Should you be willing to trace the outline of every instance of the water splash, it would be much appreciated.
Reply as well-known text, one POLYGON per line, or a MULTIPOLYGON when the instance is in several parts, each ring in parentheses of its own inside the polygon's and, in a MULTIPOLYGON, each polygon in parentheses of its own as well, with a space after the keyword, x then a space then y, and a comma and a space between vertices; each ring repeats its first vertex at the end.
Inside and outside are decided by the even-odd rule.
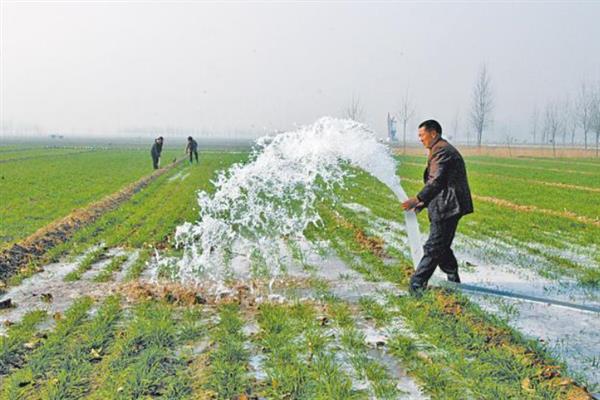
MULTIPOLYGON (((354 121, 323 117, 313 124, 286 133, 259 138, 248 163, 237 164, 219 174, 214 182, 215 192, 211 194, 204 192, 199 193, 200 219, 194 223, 186 223, 176 229, 176 244, 184 249, 183 257, 176 262, 180 280, 196 282, 209 278, 219 282, 231 275, 231 261, 236 258, 245 258, 252 265, 267 269, 270 278, 285 270, 282 254, 288 240, 301 237, 306 227, 321 220, 315 207, 319 199, 332 194, 334 188, 342 186, 350 165, 365 170, 389 187, 401 201, 407 198, 396 174, 396 163, 389 153, 388 147, 377 141, 375 135, 364 125, 354 121)), ((406 221, 413 262, 419 262, 421 249, 417 222, 414 212, 406 212, 406 221)))

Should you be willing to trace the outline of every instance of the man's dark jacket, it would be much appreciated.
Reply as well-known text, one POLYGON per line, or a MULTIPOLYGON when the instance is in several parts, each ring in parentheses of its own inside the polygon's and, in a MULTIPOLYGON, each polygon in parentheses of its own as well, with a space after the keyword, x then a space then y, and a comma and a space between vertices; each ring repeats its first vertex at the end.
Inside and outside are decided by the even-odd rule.
POLYGON ((153 158, 157 158, 156 159, 160 157, 162 150, 162 144, 155 141, 151 149, 151 154, 153 158))
POLYGON ((433 221, 445 220, 451 217, 465 215, 473 212, 473 205, 467 178, 464 160, 456 148, 440 137, 432 146, 424 174, 424 187, 416 197, 427 207, 429 219, 433 221))
POLYGON ((198 146, 197 142, 193 139, 190 141, 188 141, 186 148, 186 152, 189 151, 193 152, 197 151, 198 147, 198 146))

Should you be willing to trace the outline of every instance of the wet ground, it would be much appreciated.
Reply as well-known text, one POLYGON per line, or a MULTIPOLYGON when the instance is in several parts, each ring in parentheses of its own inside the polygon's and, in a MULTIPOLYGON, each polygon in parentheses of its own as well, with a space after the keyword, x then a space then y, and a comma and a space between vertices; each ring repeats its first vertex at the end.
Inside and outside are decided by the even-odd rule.
MULTIPOLYGON (((570 308, 527 301, 516 298, 499 297, 474 293, 467 294, 485 309, 507 320, 509 324, 525 334, 542 342, 556 355, 566 362, 575 377, 585 377, 589 383, 599 385, 600 378, 600 314, 570 308)), ((5 321, 17 322, 28 310, 45 309, 51 314, 64 312, 76 298, 86 295, 100 299, 118 290, 123 277, 138 255, 134 252, 128 253, 129 258, 120 271, 115 273, 113 282, 97 283, 92 280, 110 261, 112 257, 126 253, 120 249, 110 249, 107 258, 96 263, 76 282, 65 282, 64 277, 78 266, 81 257, 70 262, 55 263, 45 266, 43 271, 23 281, 21 285, 12 288, 1 297, 0 301, 10 298, 14 307, 0 311, 0 334, 6 330, 5 321)), ((510 264, 498 257, 498 263, 492 263, 486 255, 492 245, 496 252, 509 251, 496 243, 484 240, 480 247, 471 240, 458 236, 456 243, 456 254, 462 265, 461 274, 463 282, 479 286, 570 302, 600 306, 598 290, 582 287, 574 280, 565 278, 558 280, 541 277, 532 266, 510 264)), ((286 262, 289 266, 285 277, 280 277, 280 281, 316 278, 328 282, 332 294, 350 303, 355 303, 364 295, 383 301, 388 294, 401 295, 407 294, 391 283, 367 281, 361 274, 351 269, 339 258, 331 254, 323 255, 310 250, 311 244, 303 243, 304 263, 299 263, 290 256, 286 262), (306 268, 317 264, 320 268, 306 268)), ((357 324, 370 348, 369 355, 385 365, 391 374, 398 379, 408 399, 424 398, 417 385, 385 350, 385 343, 393 329, 408 330, 399 320, 384 330, 375 328, 364 321, 357 320, 357 324)), ((261 300, 284 301, 290 296, 312 298, 317 295, 310 287, 274 286, 272 293, 261 300)), ((405 238, 400 230, 401 226, 395 222, 375 221, 373 229, 378 231, 387 243, 398 248, 405 238)), ((249 278, 249 265, 240 260, 234 269, 239 276, 249 278)), ((261 376, 259 355, 252 359, 251 366, 256 376, 261 376)), ((509 260, 531 260, 531 258, 514 251, 506 256, 509 260)), ((153 271, 148 269, 144 279, 152 279, 153 271)), ((437 271, 434 279, 443 280, 444 275, 437 271)))
MULTIPOLYGON (((547 273, 547 261, 503 241, 493 238, 474 239, 458 234, 453 245, 459 263, 462 282, 472 285, 522 295, 592 306, 600 308, 600 290, 580 285, 575 279, 547 273)), ((590 384, 600 386, 600 314, 556 305, 538 303, 517 298, 495 296, 470 292, 464 292, 474 301, 488 311, 507 320, 510 325, 526 335, 539 340, 547 346, 551 353, 564 360, 574 376, 583 376, 590 384)), ((396 222, 375 218, 369 209, 357 204, 344 204, 349 209, 370 218, 370 232, 383 238, 388 246, 401 250, 407 255, 407 242, 403 226, 396 222)), ((581 249, 569 246, 565 249, 541 249, 546 252, 556 253, 587 265, 594 265, 591 252, 597 249, 581 249)), ((432 284, 445 281, 447 277, 438 269, 432 279, 432 284)), ((530 243, 524 245, 542 248, 542 244, 530 243)), ((423 234, 423 242, 428 237, 423 234)))

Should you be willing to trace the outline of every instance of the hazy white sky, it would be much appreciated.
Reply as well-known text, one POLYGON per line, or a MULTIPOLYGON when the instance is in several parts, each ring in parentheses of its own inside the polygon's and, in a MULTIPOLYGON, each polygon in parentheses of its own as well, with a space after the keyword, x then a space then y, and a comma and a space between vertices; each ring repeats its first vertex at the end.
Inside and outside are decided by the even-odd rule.
POLYGON ((574 3, 433 3, 289 2, 237 3, 105 1, 17 2, 1 0, 1 117, 3 125, 39 125, 44 129, 101 134, 134 127, 170 127, 203 128, 213 131, 283 129, 310 122, 323 115, 341 115, 353 95, 359 96, 365 108, 366 122, 383 135, 386 113, 396 111, 407 87, 418 107, 413 126, 425 118, 437 118, 449 132, 457 111, 462 119, 460 131, 466 130, 471 89, 478 69, 485 61, 491 74, 496 105, 494 115, 496 135, 522 133, 535 103, 542 107, 549 99, 562 99, 583 80, 600 80, 600 2, 574 3))

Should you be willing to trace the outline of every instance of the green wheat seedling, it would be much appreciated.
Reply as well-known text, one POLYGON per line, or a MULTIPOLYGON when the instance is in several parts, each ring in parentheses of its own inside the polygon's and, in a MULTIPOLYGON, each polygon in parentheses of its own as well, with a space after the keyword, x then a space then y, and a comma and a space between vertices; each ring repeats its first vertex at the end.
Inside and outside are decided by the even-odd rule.
POLYGON ((228 304, 219 307, 219 322, 209 335, 216 345, 215 349, 209 353, 209 367, 205 388, 215 394, 217 399, 232 399, 250 392, 250 384, 247 372, 248 367, 249 355, 245 345, 246 338, 242 331, 243 324, 238 305, 228 304))
POLYGON ((166 304, 154 302, 146 302, 138 305, 134 308, 132 317, 124 330, 119 332, 116 339, 108 351, 108 356, 103 359, 96 372, 93 385, 97 389, 85 398, 94 399, 127 399, 178 393, 178 396, 184 396, 191 391, 189 383, 186 379, 184 360, 179 358, 175 355, 175 349, 178 344, 178 327, 173 318, 174 308, 166 304))
POLYGON ((23 363, 25 354, 29 348, 34 346, 42 340, 35 335, 37 326, 47 317, 46 311, 36 310, 27 313, 20 322, 9 327, 6 336, 0 336, 0 376, 8 373, 14 367, 18 367, 23 363))
POLYGON ((91 388, 92 375, 96 364, 106 355, 106 351, 115 339, 116 327, 121 317, 120 300, 118 296, 109 296, 90 320, 85 323, 85 328, 79 331, 65 342, 64 347, 65 358, 60 361, 53 370, 46 373, 44 382, 39 387, 40 398, 45 400, 68 399, 81 399, 91 388))
POLYGON ((131 281, 139 278, 144 270, 152 255, 152 250, 147 248, 139 251, 138 257, 136 259, 126 272, 124 279, 124 281, 131 281))
POLYGON ((82 323, 88 318, 88 312, 93 302, 90 297, 84 297, 77 300, 58 321, 54 330, 48 336, 41 346, 35 349, 31 354, 26 357, 26 365, 21 369, 17 370, 8 376, 3 382, 2 392, 0 396, 1 400, 10 400, 22 398, 27 398, 36 388, 38 381, 44 379, 45 374, 57 367, 68 356, 64 348, 65 343, 72 338, 75 333, 86 328, 86 324, 82 323))
POLYGON ((120 271, 123 265, 128 259, 128 255, 120 255, 122 256, 117 256, 113 258, 105 268, 93 278, 93 282, 106 282, 112 279, 115 272, 120 271))
POLYGON ((263 383, 262 394, 268 398, 312 399, 341 398, 349 399, 364 398, 365 393, 352 390, 351 378, 341 370, 329 345, 330 339, 325 329, 318 321, 315 311, 311 305, 298 303, 291 306, 268 304, 261 305, 258 321, 261 329, 258 342, 265 355, 264 368, 269 380, 263 383))
POLYGON ((91 269, 92 265, 99 261, 105 254, 106 248, 101 247, 94 250, 85 256, 78 265, 76 269, 70 272, 64 277, 64 281, 69 282, 80 280, 85 272, 91 269))
MULTIPOLYGON (((379 399, 395 399, 399 397, 401 393, 396 386, 396 382, 390 375, 385 366, 376 360, 369 356, 364 334, 357 329, 352 310, 347 303, 340 301, 328 302, 328 312, 335 325, 340 330, 340 342, 354 369, 358 374, 360 379, 367 380, 370 384, 371 389, 374 396, 379 399)), ((363 297, 361 303, 364 304, 363 308, 366 308, 372 304, 367 299, 363 297)), ((378 312, 377 315, 381 317, 379 320, 388 320, 387 316, 384 317, 382 313, 378 312)))
POLYGON ((498 318, 487 315, 481 309, 464 298, 456 295, 439 296, 433 291, 417 301, 407 297, 392 298, 393 306, 400 308, 400 313, 418 335, 426 337, 440 351, 424 356, 414 345, 414 340, 397 335, 391 341, 392 352, 403 360, 431 394, 451 399, 462 399, 466 390, 476 397, 485 398, 518 398, 524 396, 543 399, 558 398, 561 392, 561 387, 546 384, 539 378, 547 365, 562 366, 550 358, 537 343, 526 340, 498 318), (536 354, 533 359, 526 354, 536 354))

